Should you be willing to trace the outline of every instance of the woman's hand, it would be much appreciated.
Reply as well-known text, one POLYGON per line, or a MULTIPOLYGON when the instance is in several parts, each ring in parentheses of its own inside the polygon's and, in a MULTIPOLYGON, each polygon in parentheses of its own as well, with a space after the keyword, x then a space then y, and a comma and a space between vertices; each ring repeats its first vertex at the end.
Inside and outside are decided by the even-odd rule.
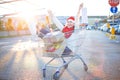
POLYGON ((83 4, 82 2, 79 6, 79 11, 82 7, 83 9, 83 4))

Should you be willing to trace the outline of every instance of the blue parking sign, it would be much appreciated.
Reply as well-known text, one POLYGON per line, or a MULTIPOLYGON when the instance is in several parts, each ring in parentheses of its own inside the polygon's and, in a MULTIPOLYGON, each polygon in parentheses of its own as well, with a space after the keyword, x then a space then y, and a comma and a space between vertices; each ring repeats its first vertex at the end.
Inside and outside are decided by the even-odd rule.
POLYGON ((112 13, 116 13, 118 10, 118 8, 116 7, 111 7, 110 10, 112 13))

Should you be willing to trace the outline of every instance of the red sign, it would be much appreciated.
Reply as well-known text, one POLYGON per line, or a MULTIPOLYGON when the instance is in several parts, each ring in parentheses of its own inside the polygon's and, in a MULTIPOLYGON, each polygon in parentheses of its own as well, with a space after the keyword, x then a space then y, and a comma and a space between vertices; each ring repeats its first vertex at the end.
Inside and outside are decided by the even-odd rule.
POLYGON ((119 0, 109 0, 109 2, 110 6, 115 7, 118 5, 119 5, 119 0))

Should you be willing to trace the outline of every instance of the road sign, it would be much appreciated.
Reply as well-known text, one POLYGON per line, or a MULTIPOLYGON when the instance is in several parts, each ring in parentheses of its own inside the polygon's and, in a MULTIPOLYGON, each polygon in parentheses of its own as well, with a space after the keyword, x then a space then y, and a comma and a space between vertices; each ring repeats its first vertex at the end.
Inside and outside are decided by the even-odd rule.
POLYGON ((116 13, 118 10, 118 8, 116 7, 111 7, 110 10, 112 13, 116 13))
POLYGON ((119 5, 119 0, 110 0, 108 1, 110 6, 115 7, 119 5))

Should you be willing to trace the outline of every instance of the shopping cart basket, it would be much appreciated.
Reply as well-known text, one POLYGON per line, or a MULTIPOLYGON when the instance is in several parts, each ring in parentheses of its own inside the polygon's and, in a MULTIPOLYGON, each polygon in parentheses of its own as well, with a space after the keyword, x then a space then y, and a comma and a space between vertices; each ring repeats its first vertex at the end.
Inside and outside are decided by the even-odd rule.
POLYGON ((76 59, 80 59, 82 62, 84 66, 85 71, 89 70, 88 69, 87 65, 86 64, 82 58, 79 53, 80 47, 83 42, 85 38, 85 31, 83 30, 78 30, 80 29, 74 31, 74 32, 69 39, 65 39, 64 36, 64 34, 63 33, 59 31, 57 32, 53 32, 49 34, 47 34, 43 39, 44 43, 43 52, 44 50, 43 55, 45 57, 51 57, 52 59, 46 63, 43 67, 43 76, 45 79, 46 75, 46 68, 51 65, 48 65, 54 60, 57 58, 61 58, 63 62, 63 64, 57 67, 56 71, 53 76, 53 78, 54 80, 58 80, 60 75, 60 71, 62 67, 63 68, 64 66, 65 70, 67 68, 69 63, 70 63, 74 60, 76 59), (70 59, 66 61, 65 58, 66 57, 70 57, 70 59), (79 43, 81 44, 78 44, 79 43))

